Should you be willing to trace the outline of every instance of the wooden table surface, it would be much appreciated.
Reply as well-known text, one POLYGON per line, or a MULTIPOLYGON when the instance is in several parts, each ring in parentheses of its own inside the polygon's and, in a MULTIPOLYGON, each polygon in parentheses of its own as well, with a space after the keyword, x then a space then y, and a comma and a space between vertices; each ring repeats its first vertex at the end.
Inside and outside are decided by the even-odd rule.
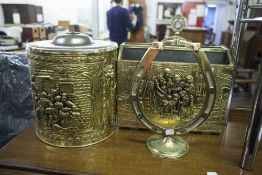
POLYGON ((155 157, 146 149, 145 144, 146 139, 154 133, 148 131, 121 129, 117 131, 108 139, 103 142, 92 146, 81 148, 59 148, 47 145, 38 140, 35 134, 35 129, 33 126, 27 129, 16 137, 7 145, 0 150, 0 172, 4 168, 6 172, 11 171, 15 171, 17 175, 19 170, 22 170, 21 175, 26 171, 31 173, 54 174, 89 174, 102 175, 106 174, 119 175, 172 175, 205 175, 209 172, 216 172, 220 175, 261 175, 262 169, 262 152, 259 150, 254 171, 249 172, 240 169, 239 164, 247 121, 246 112, 242 112, 232 111, 230 121, 224 135, 189 134, 182 136, 189 141, 190 147, 190 152, 184 157, 179 160, 163 159, 155 157))

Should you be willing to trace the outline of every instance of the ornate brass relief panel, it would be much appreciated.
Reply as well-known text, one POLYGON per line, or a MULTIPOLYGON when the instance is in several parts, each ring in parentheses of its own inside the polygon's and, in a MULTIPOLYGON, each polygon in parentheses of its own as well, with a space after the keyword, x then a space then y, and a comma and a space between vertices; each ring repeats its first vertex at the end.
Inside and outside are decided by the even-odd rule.
MULTIPOLYGON (((199 112, 199 111, 203 105, 205 93, 205 84, 200 72, 198 65, 193 63, 183 63, 159 62, 153 62, 153 64, 150 68, 144 83, 148 90, 144 92, 143 105, 145 113, 151 118, 153 123, 162 123, 166 126, 182 125, 192 119, 190 117, 199 112), (163 114, 160 116, 154 114, 159 112, 163 114), (188 105, 193 105, 193 110, 188 110, 191 109, 188 105)), ((226 110, 231 83, 232 75, 232 64, 221 65, 217 64, 213 64, 212 67, 217 84, 217 98, 212 112, 209 118, 199 127, 193 130, 197 132, 220 133, 223 131, 225 124, 225 110, 226 110)), ((138 121, 134 115, 129 99, 131 82, 131 78, 138 64, 138 61, 127 60, 131 58, 125 58, 125 60, 118 60, 118 67, 117 74, 118 78, 117 99, 118 122, 121 127, 146 128, 143 124, 138 121)))
POLYGON ((114 130, 116 120, 115 115, 115 95, 116 84, 115 65, 116 51, 112 51, 103 53, 86 55, 82 54, 74 54, 68 55, 58 54, 38 53, 33 51, 30 53, 33 96, 37 118, 36 122, 37 126, 37 136, 43 141, 49 144, 57 146, 68 146, 73 147, 89 145, 99 142, 107 138, 114 130))
POLYGON ((143 105, 145 108, 145 113, 152 119, 152 123, 155 123, 155 125, 165 125, 165 127, 174 127, 180 125, 182 125, 192 117, 194 113, 193 108, 195 93, 194 79, 192 75, 187 75, 177 74, 173 72, 172 73, 170 68, 162 68, 158 69, 159 73, 155 75, 154 67, 145 79, 142 86, 141 86, 140 90, 144 96, 140 97, 143 98, 143 105), (142 92, 146 90, 144 89, 148 89, 147 92, 142 92))
POLYGON ((163 73, 153 77, 152 81, 148 83, 150 83, 151 84, 150 89, 151 103, 155 111, 156 111, 162 116, 170 114, 171 115, 181 116, 184 110, 188 107, 193 107, 193 104, 195 88, 193 82, 193 77, 190 75, 183 77, 181 75, 177 74, 172 74, 170 69, 166 67, 163 71, 163 73))

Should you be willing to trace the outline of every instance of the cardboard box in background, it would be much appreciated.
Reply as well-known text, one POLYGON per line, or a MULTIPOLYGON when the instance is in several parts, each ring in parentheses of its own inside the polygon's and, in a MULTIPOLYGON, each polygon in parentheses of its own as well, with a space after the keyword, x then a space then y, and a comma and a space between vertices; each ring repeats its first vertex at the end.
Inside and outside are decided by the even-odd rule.
POLYGON ((70 21, 66 20, 59 20, 58 22, 58 26, 62 26, 65 30, 68 30, 70 25, 70 21))

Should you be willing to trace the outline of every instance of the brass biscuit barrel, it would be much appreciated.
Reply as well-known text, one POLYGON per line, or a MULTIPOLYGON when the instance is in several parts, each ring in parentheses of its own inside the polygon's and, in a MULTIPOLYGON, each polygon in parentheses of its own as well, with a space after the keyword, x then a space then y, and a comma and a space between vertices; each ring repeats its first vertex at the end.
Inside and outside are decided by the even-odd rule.
POLYGON ((87 35, 74 32, 72 32, 55 37, 53 41, 41 41, 32 43, 27 46, 28 53, 31 63, 31 70, 33 98, 36 114, 36 134, 40 140, 51 145, 62 147, 78 147, 91 145, 104 140, 110 136, 114 130, 116 119, 116 115, 115 110, 116 106, 115 101, 116 77, 115 72, 115 63, 117 55, 117 44, 113 42, 94 40, 87 35))

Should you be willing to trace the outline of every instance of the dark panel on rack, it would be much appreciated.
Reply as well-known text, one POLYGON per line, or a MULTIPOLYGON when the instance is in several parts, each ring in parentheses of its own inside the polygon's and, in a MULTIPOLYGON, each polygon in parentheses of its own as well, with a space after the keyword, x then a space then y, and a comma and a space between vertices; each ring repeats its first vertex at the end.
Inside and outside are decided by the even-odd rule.
POLYGON ((19 4, 2 4, 4 15, 4 19, 6 24, 12 24, 14 23, 13 18, 13 13, 17 11, 18 13, 19 9, 19 4))
POLYGON ((44 21, 37 21, 37 14, 43 14, 43 11, 41 6, 37 6, 28 4, 2 4, 4 15, 5 23, 8 24, 14 24, 13 13, 15 12, 19 14, 20 16, 20 20, 21 24, 28 24, 33 23, 42 22, 44 21))
POLYGON ((35 23, 37 22, 36 15, 36 10, 34 5, 31 5, 24 4, 20 5, 19 9, 21 21, 22 24, 26 24, 35 23))

